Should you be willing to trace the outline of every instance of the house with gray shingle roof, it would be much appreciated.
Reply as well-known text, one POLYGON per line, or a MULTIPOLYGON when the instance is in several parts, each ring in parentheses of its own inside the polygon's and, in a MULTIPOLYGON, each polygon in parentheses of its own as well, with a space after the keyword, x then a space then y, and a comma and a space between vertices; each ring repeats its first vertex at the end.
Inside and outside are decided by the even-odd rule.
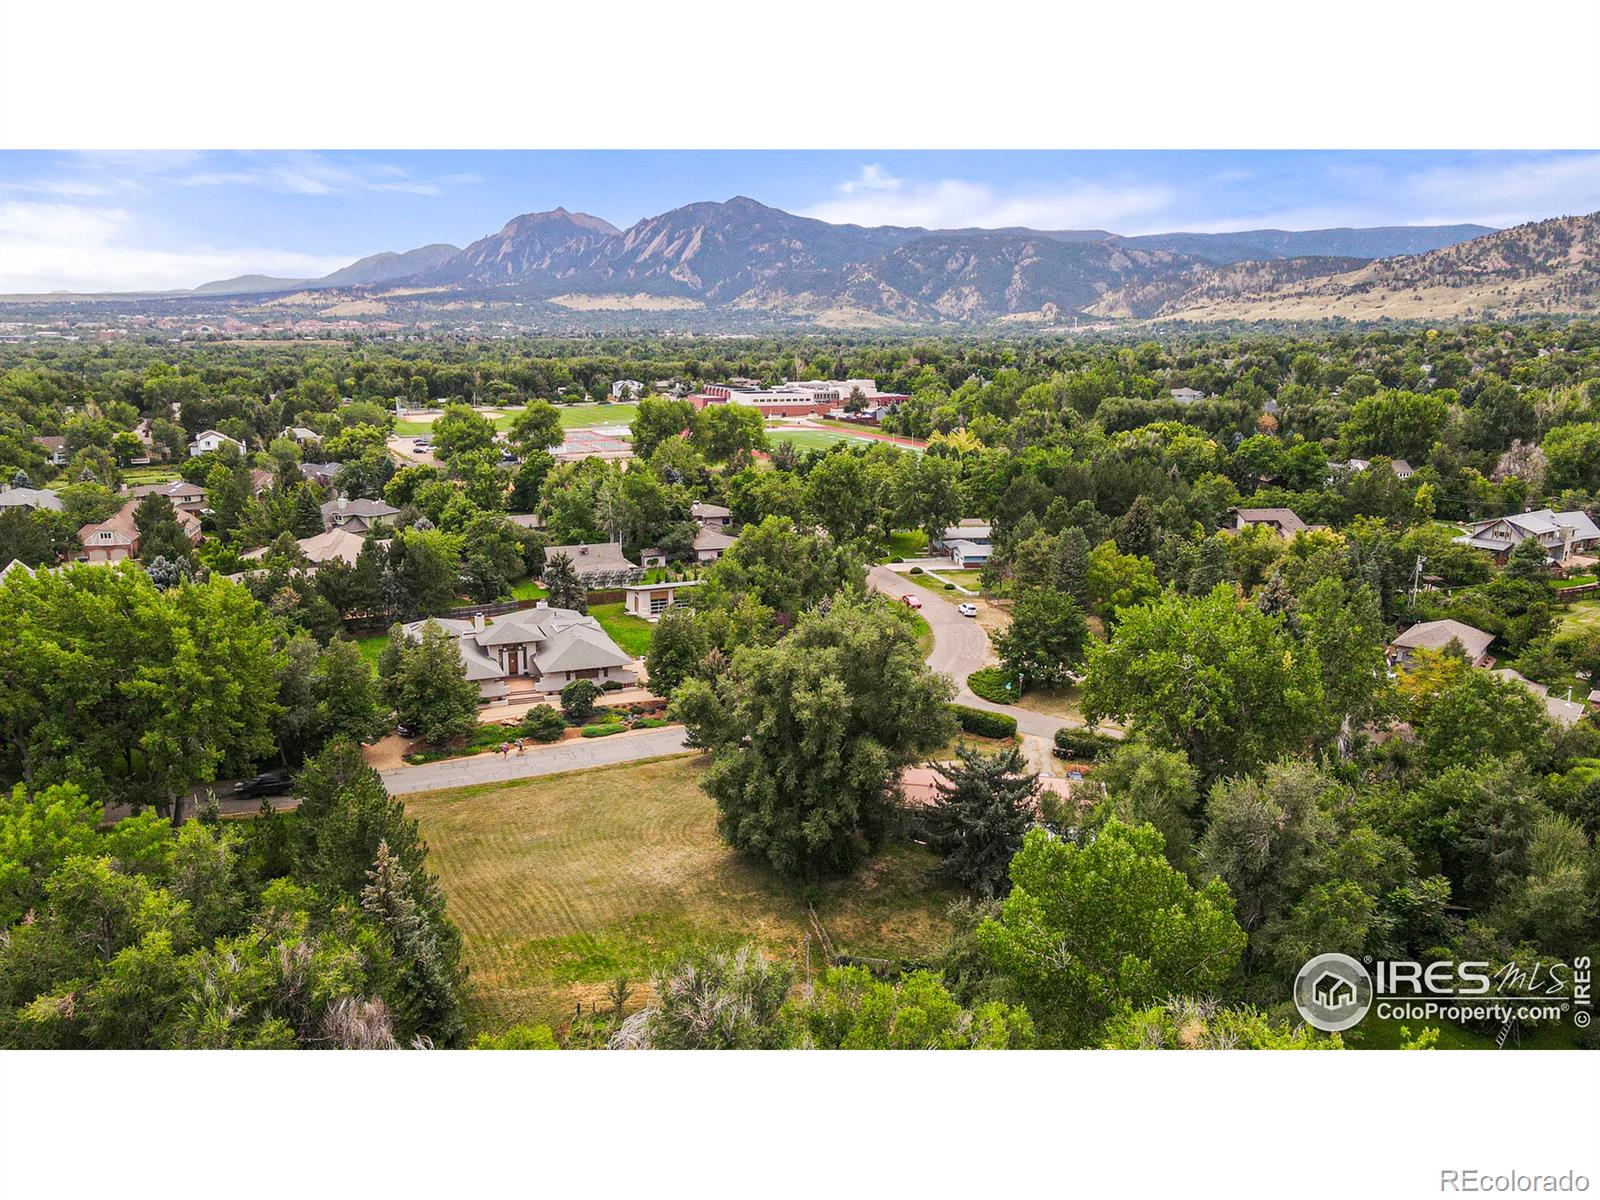
POLYGON ((603 543, 551 546, 545 549, 544 560, 547 566, 557 555, 565 555, 571 562, 577 577, 591 587, 602 586, 617 586, 637 582, 642 577, 643 568, 626 558, 620 543, 603 543))
POLYGON ((387 520, 397 515, 399 510, 383 501, 363 498, 349 499, 342 497, 320 505, 325 530, 342 529, 352 533, 364 534, 380 520, 387 520))
POLYGON ((1293 510, 1286 508, 1241 508, 1229 509, 1234 522, 1232 528, 1236 532, 1255 525, 1266 526, 1282 537, 1290 538, 1297 534, 1315 528, 1306 524, 1293 510))
MULTIPOLYGON (((481 615, 470 620, 436 619, 432 620, 455 640, 469 679, 477 684, 483 702, 503 702, 514 690, 551 694, 577 679, 628 684, 636 682, 639 673, 633 659, 620 649, 593 617, 540 603, 535 608, 519 610, 487 622, 481 615)), ((417 621, 403 626, 407 635, 416 639, 428 621, 417 621)))
POLYGON ((1556 513, 1548 508, 1515 515, 1493 518, 1468 525, 1464 534, 1454 539, 1456 543, 1487 551, 1503 564, 1515 547, 1529 538, 1535 538, 1545 550, 1548 558, 1559 563, 1579 554, 1588 554, 1600 549, 1600 528, 1583 509, 1556 513))
POLYGON ((52 490, 26 487, 0 486, 0 508, 16 507, 28 511, 43 509, 50 511, 63 511, 63 503, 58 494, 52 490))
POLYGON ((1487 653, 1488 647, 1496 639, 1494 635, 1457 621, 1448 619, 1414 624, 1390 642, 1388 656, 1392 666, 1410 666, 1415 651, 1421 649, 1436 651, 1444 650, 1453 642, 1460 646, 1468 661, 1474 667, 1491 667, 1494 661, 1487 653))

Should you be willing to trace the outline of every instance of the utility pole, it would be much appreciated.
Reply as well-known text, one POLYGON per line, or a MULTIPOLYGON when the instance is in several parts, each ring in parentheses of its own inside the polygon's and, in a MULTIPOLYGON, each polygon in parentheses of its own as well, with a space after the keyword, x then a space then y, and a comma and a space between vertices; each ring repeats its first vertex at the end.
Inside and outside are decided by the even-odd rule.
POLYGON ((1413 581, 1411 591, 1411 604, 1415 608, 1422 570, 1427 560, 1424 556, 1419 555, 1414 566, 1413 581))

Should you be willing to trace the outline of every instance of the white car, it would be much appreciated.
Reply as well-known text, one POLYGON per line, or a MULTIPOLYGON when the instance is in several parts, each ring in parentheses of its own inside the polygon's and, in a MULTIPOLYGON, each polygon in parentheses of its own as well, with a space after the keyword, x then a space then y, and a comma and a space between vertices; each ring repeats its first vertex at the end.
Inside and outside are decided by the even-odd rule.
POLYGON ((979 612, 976 605, 969 602, 963 602, 958 607, 958 611, 962 616, 975 618, 979 612))

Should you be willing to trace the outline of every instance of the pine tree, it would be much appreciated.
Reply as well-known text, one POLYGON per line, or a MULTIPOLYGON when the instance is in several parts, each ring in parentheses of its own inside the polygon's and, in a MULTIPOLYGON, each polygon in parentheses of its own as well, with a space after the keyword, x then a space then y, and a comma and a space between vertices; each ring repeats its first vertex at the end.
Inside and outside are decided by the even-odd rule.
POLYGON ((296 490, 291 518, 291 530, 297 538, 313 537, 323 532, 323 518, 317 500, 310 487, 303 485, 296 490))
POLYGON ((577 575, 569 556, 564 553, 558 553, 546 559, 542 578, 547 591, 551 607, 571 610, 580 613, 587 613, 587 590, 577 575))
POLYGON ((959 883, 986 898, 1005 895, 1009 888, 1008 869, 1011 859, 1021 847, 1025 833, 1034 823, 1034 804, 1040 788, 1037 773, 1025 773, 1021 752, 1014 747, 989 756, 966 748, 958 749, 959 764, 940 768, 946 780, 937 783, 938 797, 929 816, 930 846, 944 857, 944 868, 959 883))
POLYGON ((140 558, 147 562, 160 558, 176 561, 186 559, 191 550, 191 544, 178 520, 170 500, 166 496, 156 493, 148 493, 141 500, 134 513, 134 521, 140 538, 140 558))
POLYGON ((1088 593, 1087 586, 1089 547, 1088 539, 1080 528, 1069 527, 1059 535, 1056 559, 1056 587, 1069 595, 1081 606, 1087 605, 1088 593))

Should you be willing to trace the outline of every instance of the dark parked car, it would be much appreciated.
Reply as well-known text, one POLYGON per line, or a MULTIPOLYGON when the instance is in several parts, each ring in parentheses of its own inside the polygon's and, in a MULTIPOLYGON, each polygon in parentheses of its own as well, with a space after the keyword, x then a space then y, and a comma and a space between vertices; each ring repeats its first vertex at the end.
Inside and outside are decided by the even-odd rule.
POLYGON ((292 788, 292 777, 288 771, 274 770, 261 773, 250 779, 242 780, 235 784, 233 794, 237 796, 269 796, 287 793, 292 788))

